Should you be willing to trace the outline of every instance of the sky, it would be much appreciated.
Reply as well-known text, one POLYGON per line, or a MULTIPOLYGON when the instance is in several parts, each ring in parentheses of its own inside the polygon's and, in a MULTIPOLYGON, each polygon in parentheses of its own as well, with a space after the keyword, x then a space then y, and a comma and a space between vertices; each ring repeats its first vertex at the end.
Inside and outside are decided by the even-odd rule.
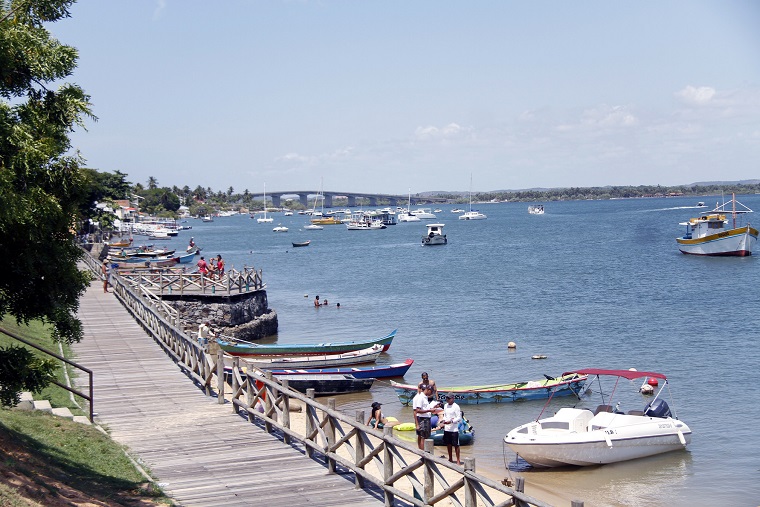
POLYGON ((57 39, 79 50, 79 66, 70 80, 86 89, 98 120, 73 133, 72 144, 95 170, 127 172, 129 182, 146 184, 151 175, 162 186, 197 186, 255 192, 305 189, 400 194, 430 191, 467 191, 620 185, 678 185, 701 181, 760 179, 760 3, 753 0, 635 1, 417 1, 291 0, 210 2, 195 0, 80 0, 71 8, 72 17, 46 26, 57 39))

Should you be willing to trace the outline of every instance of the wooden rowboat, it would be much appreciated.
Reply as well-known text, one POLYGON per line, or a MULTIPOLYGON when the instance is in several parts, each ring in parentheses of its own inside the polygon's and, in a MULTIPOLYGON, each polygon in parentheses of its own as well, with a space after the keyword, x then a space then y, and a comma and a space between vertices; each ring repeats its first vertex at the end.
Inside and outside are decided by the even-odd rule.
POLYGON ((326 368, 375 362, 383 350, 383 345, 375 345, 365 349, 336 354, 311 355, 303 356, 285 356, 259 357, 252 359, 247 358, 243 360, 246 365, 262 369, 316 368, 326 368))
POLYGON ((223 351, 230 355, 247 357, 252 356, 258 357, 292 355, 315 355, 336 354, 365 349, 374 345, 382 345, 382 351, 387 351, 396 335, 397 329, 382 338, 342 342, 331 342, 312 344, 270 344, 238 343, 217 339, 217 343, 223 351))
MULTIPOLYGON (((457 404, 507 403, 522 400, 545 399, 554 396, 580 395, 589 376, 572 373, 555 378, 547 376, 545 379, 507 384, 500 384, 476 386, 450 387, 438 387, 439 402, 445 403, 447 393, 453 393, 457 404)), ((411 405, 412 400, 417 393, 417 386, 397 383, 391 380, 390 382, 403 405, 411 405)))
POLYGON ((300 242, 292 242, 292 246, 295 247, 304 247, 309 246, 310 242, 310 240, 306 240, 308 241, 300 242))
POLYGON ((413 359, 408 359, 403 363, 399 363, 388 365, 384 365, 344 367, 313 369, 279 369, 271 370, 274 375, 279 376, 285 375, 291 377, 306 375, 312 376, 317 375, 322 375, 349 374, 356 378, 382 378, 401 377, 405 375, 412 365, 414 361, 413 359))
POLYGON ((361 392, 368 391, 371 387, 375 380, 374 378, 356 378, 351 375, 286 375, 277 377, 278 380, 288 380, 289 387, 305 394, 308 389, 314 389, 317 396, 322 396, 361 392))

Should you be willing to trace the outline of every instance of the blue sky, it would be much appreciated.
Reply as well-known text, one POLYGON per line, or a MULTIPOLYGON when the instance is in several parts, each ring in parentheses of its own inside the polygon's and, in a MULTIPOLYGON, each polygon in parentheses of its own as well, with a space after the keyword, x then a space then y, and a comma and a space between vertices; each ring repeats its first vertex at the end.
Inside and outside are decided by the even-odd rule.
POLYGON ((128 173, 130 181, 144 184, 151 175, 162 185, 263 190, 317 189, 324 178, 324 189, 401 194, 433 190, 468 190, 472 175, 474 191, 547 187, 662 184, 760 178, 760 3, 753 1, 664 1, 619 2, 593 1, 313 1, 81 0, 72 7, 72 18, 47 26, 60 41, 79 49, 79 66, 72 79, 90 93, 97 120, 73 135, 73 144, 93 168, 128 173))

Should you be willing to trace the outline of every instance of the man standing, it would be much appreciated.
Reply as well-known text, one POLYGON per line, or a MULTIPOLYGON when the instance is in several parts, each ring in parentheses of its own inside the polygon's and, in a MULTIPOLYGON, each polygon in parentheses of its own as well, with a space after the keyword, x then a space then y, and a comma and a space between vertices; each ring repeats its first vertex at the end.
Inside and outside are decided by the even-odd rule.
POLYGON ((449 461, 453 463, 452 456, 452 446, 455 450, 456 460, 456 465, 461 465, 460 456, 459 431, 459 424, 462 420, 462 413, 460 407, 454 401, 455 398, 453 393, 448 393, 446 397, 447 403, 444 405, 442 418, 439 424, 442 424, 444 430, 443 441, 447 446, 449 461))
POLYGON ((427 384, 424 389, 413 398, 413 406, 418 445, 419 450, 424 450, 424 443, 425 439, 429 438, 431 434, 431 413, 435 410, 430 408, 428 397, 432 395, 432 388, 427 384))
POLYGON ((427 372, 423 372, 421 375, 422 380, 418 385, 418 392, 422 392, 425 385, 432 387, 432 394, 434 400, 438 400, 438 393, 436 384, 434 380, 430 379, 427 372))

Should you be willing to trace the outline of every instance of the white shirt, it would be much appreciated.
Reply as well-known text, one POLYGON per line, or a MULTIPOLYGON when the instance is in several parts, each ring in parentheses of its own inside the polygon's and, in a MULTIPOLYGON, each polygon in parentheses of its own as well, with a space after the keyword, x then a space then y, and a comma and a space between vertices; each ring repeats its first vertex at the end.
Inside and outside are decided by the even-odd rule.
POLYGON ((198 332, 199 338, 207 338, 214 335, 211 331, 209 326, 205 325, 205 323, 199 326, 199 330, 198 332))
MULTIPOLYGON (((413 409, 427 410, 429 407, 429 402, 427 397, 423 392, 419 392, 413 399, 413 409)), ((428 412, 423 413, 417 413, 417 418, 430 418, 431 414, 428 412)))
POLYGON ((451 422, 444 424, 444 431, 451 432, 457 432, 462 418, 462 413, 460 408, 458 404, 454 403, 450 405, 448 403, 443 406, 443 415, 442 420, 451 422))

